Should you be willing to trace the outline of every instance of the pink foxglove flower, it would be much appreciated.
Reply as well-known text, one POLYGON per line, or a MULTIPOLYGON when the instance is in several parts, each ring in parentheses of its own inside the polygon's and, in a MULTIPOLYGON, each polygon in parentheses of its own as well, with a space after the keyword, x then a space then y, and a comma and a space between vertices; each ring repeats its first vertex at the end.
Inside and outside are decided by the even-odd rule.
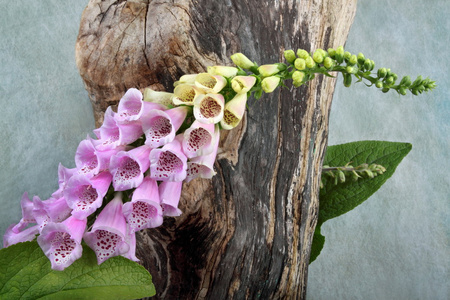
POLYGON ((205 123, 218 123, 223 117, 224 101, 224 97, 220 94, 202 94, 195 97, 194 102, 194 110, 193 110, 195 118, 200 122, 205 123))
POLYGON ((171 142, 163 146, 162 148, 154 149, 150 152, 150 177, 156 180, 165 181, 180 181, 184 180, 186 176, 187 162, 187 158, 182 151, 181 144, 182 135, 180 134, 171 142))
POLYGON ((33 210, 33 214, 41 232, 48 222, 54 222, 58 223, 63 221, 70 217, 72 210, 68 205, 64 197, 58 199, 52 198, 42 201, 39 197, 35 196, 33 199, 34 208, 33 210))
POLYGON ((189 108, 185 106, 181 106, 175 108, 164 111, 154 109, 149 112, 145 119, 142 120, 142 126, 146 139, 145 144, 152 148, 156 148, 170 142, 175 138, 175 134, 185 120, 189 108))
POLYGON ((247 93, 242 93, 236 95, 233 99, 226 103, 224 110, 224 116, 220 123, 223 129, 229 130, 237 126, 240 122, 244 114, 246 107, 247 97, 247 93))
POLYGON ((106 205, 97 217, 97 218, 92 227, 92 231, 84 233, 84 240, 89 247, 95 251, 97 258, 98 264, 100 264, 109 258, 120 255, 126 254, 129 250, 130 247, 127 243, 127 225, 122 210, 122 197, 121 193, 117 193, 113 200, 106 205))
POLYGON ((38 233, 39 235, 39 225, 35 225, 31 227, 25 229, 21 231, 14 230, 14 227, 18 225, 14 224, 11 224, 7 229, 3 237, 3 247, 5 248, 17 243, 29 241, 35 240, 34 239, 38 233))
POLYGON ((160 226, 163 223, 162 210, 160 203, 158 185, 156 181, 148 177, 146 177, 140 185, 133 191, 132 201, 124 204, 123 208, 123 212, 129 226, 130 232, 135 232, 147 228, 152 228, 160 226))
POLYGON ((194 98, 199 95, 203 93, 202 92, 192 84, 180 84, 175 87, 174 92, 174 96, 172 100, 175 105, 187 105, 191 106, 194 105, 194 98))
POLYGON ((206 93, 217 93, 221 91, 226 85, 227 83, 226 79, 222 76, 218 75, 212 75, 208 73, 201 73, 196 76, 195 81, 195 85, 206 93))
POLYGON ((75 217, 79 219, 84 219, 91 214, 102 205, 103 199, 111 183, 112 177, 109 172, 105 171, 91 178, 88 178, 83 175, 75 175, 70 178, 64 191, 64 197, 69 207, 73 209, 72 214, 75 217))
POLYGON ((163 216, 171 216, 173 217, 181 215, 182 211, 178 209, 178 204, 180 199, 182 187, 182 182, 175 182, 168 181, 162 182, 159 186, 159 195, 161 202, 161 206, 163 210, 163 216))
POLYGON ((231 85, 234 91, 239 94, 242 93, 247 93, 253 87, 256 82, 256 77, 252 76, 235 76, 231 81, 231 85))
POLYGON ((33 211, 34 207, 33 202, 29 199, 28 195, 29 194, 25 192, 22 197, 21 202, 22 217, 18 224, 14 225, 14 227, 12 227, 12 230, 17 233, 21 231, 28 226, 28 224, 32 223, 36 223, 35 216, 34 218, 33 211))
POLYGON ((172 103, 173 93, 164 92, 156 91, 150 88, 145 88, 143 96, 143 101, 146 102, 155 103, 160 104, 166 106, 164 107, 174 106, 173 101, 172 103))
POLYGON ((219 138, 216 138, 214 146, 214 151, 209 154, 202 156, 192 158, 188 163, 187 175, 185 181, 188 182, 197 177, 211 179, 216 173, 214 170, 214 164, 218 150, 219 138))
POLYGON ((129 246, 129 250, 126 253, 122 254, 122 256, 133 261, 138 262, 139 260, 136 256, 136 233, 129 230, 128 229, 126 238, 126 242, 129 246))
POLYGON ((119 123, 127 123, 138 120, 142 112, 143 106, 143 100, 142 102, 143 97, 142 93, 138 90, 134 88, 129 88, 119 102, 117 114, 116 112, 115 116, 115 120, 119 123))
POLYGON ((77 173, 77 168, 74 168, 70 169, 65 167, 60 163, 58 167, 58 182, 59 188, 52 195, 53 198, 59 198, 63 197, 63 191, 69 179, 76 173, 77 173))
POLYGON ((70 265, 82 255, 82 250, 81 241, 86 227, 87 219, 81 220, 73 217, 70 217, 61 223, 57 223, 51 222, 46 225, 37 239, 39 245, 50 261, 52 269, 57 270, 62 270, 70 265))
POLYGON ((149 155, 151 148, 146 145, 144 145, 128 151, 121 151, 111 157, 110 166, 110 171, 113 176, 113 180, 112 181, 115 191, 122 191, 136 187, 140 185, 144 177, 143 173, 149 168, 150 161, 149 160, 149 155))
POLYGON ((205 124, 200 122, 196 120, 192 124, 183 134, 183 138, 182 143, 183 151, 188 158, 205 155, 210 153, 214 150, 214 146, 215 138, 218 138, 219 133, 219 129, 213 124, 205 124))

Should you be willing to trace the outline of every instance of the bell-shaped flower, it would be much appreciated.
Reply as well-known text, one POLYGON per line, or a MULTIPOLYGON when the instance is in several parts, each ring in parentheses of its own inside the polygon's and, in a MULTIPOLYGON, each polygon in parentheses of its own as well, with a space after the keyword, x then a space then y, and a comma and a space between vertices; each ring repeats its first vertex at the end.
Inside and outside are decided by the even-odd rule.
POLYGON ((174 87, 175 87, 181 84, 194 84, 196 78, 198 74, 185 74, 180 77, 178 81, 174 82, 174 87))
POLYGON ((33 202, 29 199, 28 194, 29 193, 25 192, 22 197, 21 200, 21 205, 22 217, 18 224, 14 225, 11 229, 15 232, 17 233, 21 231, 27 227, 29 223, 36 223, 35 216, 34 218, 33 211, 34 207, 33 202))
POLYGON ((252 76, 236 76, 231 80, 231 84, 232 88, 235 92, 239 94, 242 93, 246 93, 255 85, 256 81, 256 77, 252 76))
POLYGON ((187 158, 183 152, 181 144, 181 139, 184 137, 180 134, 171 142, 163 146, 162 148, 154 149, 150 152, 150 177, 156 180, 165 181, 180 181, 184 180, 186 176, 187 162, 187 158))
POLYGON ((253 62, 243 54, 241 53, 236 53, 232 55, 230 57, 234 63, 236 65, 244 69, 249 69, 255 65, 255 63, 253 62))
POLYGON ((146 172, 150 164, 149 155, 151 148, 146 145, 141 146, 128 151, 121 151, 111 157, 110 166, 110 171, 113 176, 112 181, 115 191, 122 191, 137 187, 141 184, 144 177, 143 173, 146 172))
POLYGON ((241 93, 236 95, 233 99, 226 103, 224 110, 224 114, 223 118, 220 123, 223 129, 229 130, 237 126, 241 120, 244 114, 246 107, 247 97, 247 93, 241 93))
POLYGON ((187 175, 186 176, 185 181, 188 182, 198 177, 202 178, 211 179, 216 173, 214 170, 214 164, 218 150, 219 138, 216 138, 214 145, 214 150, 209 154, 202 156, 192 158, 188 163, 187 175))
POLYGON ((278 86, 280 84, 281 78, 277 76, 271 76, 263 79, 261 83, 261 86, 264 92, 269 93, 273 92, 278 86))
POLYGON ((59 188, 52 195, 53 198, 59 198, 63 197, 63 191, 68 181, 73 175, 77 173, 77 168, 74 168, 70 169, 65 167, 60 163, 59 162, 58 171, 58 182, 59 188))
POLYGON ((103 199, 111 183, 112 176, 109 172, 105 171, 91 178, 78 174, 73 176, 70 178, 64 191, 64 197, 69 207, 72 208, 72 216, 73 216, 79 219, 83 219, 90 215, 98 208, 102 205, 103 199))
POLYGON ((142 112, 143 106, 143 100, 142 102, 143 97, 142 93, 138 90, 134 88, 129 88, 119 102, 118 107, 117 113, 115 115, 115 120, 119 123, 129 123, 138 120, 142 112))
POLYGON ((51 263, 51 268, 55 270, 63 270, 70 265, 82 255, 82 250, 81 241, 86 227, 87 219, 80 220, 74 217, 70 217, 61 223, 49 222, 38 237, 37 241, 46 256, 47 256, 51 263))
POLYGON ((142 126, 146 139, 145 144, 152 148, 156 148, 161 146, 167 143, 172 141, 175 137, 176 132, 180 127, 183 123, 190 108, 185 106, 175 107, 175 108, 164 111, 154 109, 150 112, 146 118, 142 120, 142 126))
POLYGON ((39 225, 39 229, 41 232, 48 222, 53 222, 58 223, 63 221, 70 217, 72 210, 68 205, 64 197, 58 199, 52 198, 42 201, 39 197, 35 196, 33 199, 33 206, 34 204, 33 214, 37 224, 39 225))
POLYGON ((129 249, 126 253, 122 254, 122 256, 133 261, 138 262, 139 260, 136 256, 136 233, 132 231, 128 230, 130 229, 128 227, 127 234, 126 239, 125 239, 127 244, 129 245, 129 249))
POLYGON ((212 75, 218 75, 229 78, 236 76, 238 69, 234 67, 228 66, 209 66, 207 69, 208 73, 212 75))
POLYGON ((90 232, 86 232, 83 237, 87 245, 92 249, 93 249, 97 257, 98 264, 100 264, 109 258, 120 255, 124 255, 128 252, 130 247, 127 243, 128 238, 127 233, 127 226, 125 218, 122 211, 123 202, 121 193, 117 193, 113 199, 106 205, 97 217, 90 232))
POLYGON ((226 85, 227 84, 227 80, 222 76, 218 75, 212 75, 208 73, 201 73, 196 76, 195 81, 195 85, 206 93, 217 93, 221 91, 226 85))
POLYGON ((203 94, 195 97, 194 102, 194 107, 193 111, 196 119, 197 120, 202 123, 218 123, 223 117, 224 101, 224 97, 220 94, 203 94))
POLYGON ((11 224, 7 229, 3 237, 3 247, 5 248, 17 243, 29 241, 35 240, 34 239, 39 232, 39 225, 35 225, 31 227, 29 227, 20 231, 13 229, 16 227, 17 229, 17 224, 11 224))
POLYGON ((261 76, 266 77, 274 75, 280 72, 279 65, 277 64, 266 64, 268 65, 263 65, 257 68, 261 76))
POLYGON ((146 102, 155 103, 163 105, 166 107, 169 107, 174 105, 172 101, 173 93, 164 92, 158 91, 154 91, 153 89, 149 88, 145 88, 144 91, 143 97, 143 101, 146 102))
POLYGON ((152 228, 160 226, 163 221, 162 209, 160 205, 159 191, 157 181, 148 177, 145 177, 142 183, 134 190, 131 202, 128 202, 123 205, 123 212, 129 226, 129 231, 135 232, 147 228, 152 228))
POLYGON ((163 216, 171 216, 173 217, 181 215, 182 211, 178 209, 178 204, 180 199, 182 187, 182 182, 178 182, 164 181, 159 186, 159 195, 161 203, 162 210, 163 212, 163 216))
POLYGON ((187 105, 192 106, 194 103, 194 98, 198 95, 202 94, 201 90, 200 90, 193 84, 180 84, 175 87, 174 91, 174 95, 172 99, 174 105, 187 105))
POLYGON ((183 151, 188 158, 205 155, 211 153, 214 148, 214 142, 219 133, 219 129, 213 124, 205 124, 195 120, 189 128, 184 131, 182 143, 183 151))

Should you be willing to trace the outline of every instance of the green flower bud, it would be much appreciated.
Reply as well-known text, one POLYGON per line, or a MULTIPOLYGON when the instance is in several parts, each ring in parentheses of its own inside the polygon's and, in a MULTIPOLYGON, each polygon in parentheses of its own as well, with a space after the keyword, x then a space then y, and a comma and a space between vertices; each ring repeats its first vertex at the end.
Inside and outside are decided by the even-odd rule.
POLYGON ((382 88, 383 87, 383 83, 382 82, 378 80, 375 84, 376 87, 378 88, 382 88))
POLYGON ((326 57, 324 60, 323 64, 325 68, 330 69, 334 66, 334 62, 332 58, 330 57, 326 57))
POLYGON ((378 78, 382 79, 386 76, 387 72, 386 68, 379 68, 377 74, 378 78))
POLYGON ((411 87, 415 87, 421 84, 423 80, 422 76, 420 74, 412 84, 411 87))
POLYGON ((296 71, 292 74, 293 84, 296 88, 297 87, 301 86, 305 77, 305 73, 300 71, 296 71))
POLYGON ((329 57, 334 58, 335 58, 336 50, 333 48, 328 48, 328 51, 327 49, 329 57))
POLYGON ((316 64, 315 63, 312 57, 308 56, 305 60, 306 64, 306 67, 309 68, 314 68, 316 64))
POLYGON ((336 60, 339 64, 343 62, 344 58, 344 50, 343 46, 339 46, 336 50, 335 57, 336 60))
POLYGON ((263 79, 261 83, 261 86, 264 92, 269 93, 273 92, 278 86, 280 84, 281 78, 276 76, 271 76, 263 79))
POLYGON ((390 77, 387 77, 385 81, 386 83, 386 84, 390 85, 394 83, 394 77, 392 76, 388 76, 390 77))
POLYGON ((297 52, 297 56, 300 58, 302 58, 306 60, 310 55, 309 54, 306 50, 302 49, 298 49, 297 52))
POLYGON ((398 75, 395 73, 391 73, 391 75, 393 78, 394 82, 398 79, 398 75))
POLYGON ((345 175, 343 171, 339 170, 338 172, 339 180, 341 183, 344 183, 346 179, 345 176, 345 175))
POLYGON ((285 51, 284 52, 284 56, 287 62, 292 63, 295 61, 296 57, 295 52, 292 50, 287 50, 285 51))
POLYGON ((358 72, 358 68, 355 66, 347 66, 346 68, 346 72, 350 74, 356 74, 358 72))
POLYGON ((351 55, 348 61, 348 65, 351 65, 352 66, 357 64, 358 60, 357 61, 357 56, 355 55, 351 55))
POLYGON ((387 93, 390 89, 389 87, 384 87, 382 90, 383 93, 387 93))
POLYGON ((375 66, 375 63, 372 59, 371 61, 371 67, 369 71, 372 71, 373 70, 375 66))
POLYGON ((406 88, 404 87, 400 87, 398 91, 400 95, 401 94, 402 95, 406 95, 406 88))
POLYGON ((234 63, 236 65, 244 69, 249 69, 255 65, 251 60, 247 58, 244 54, 240 53, 236 53, 232 55, 230 57, 234 63))
POLYGON ((348 62, 351 57, 352 54, 350 52, 346 51, 344 54, 344 61, 347 62, 348 62))
POLYGON ((372 61, 370 59, 366 59, 364 62, 364 69, 368 70, 369 71, 374 68, 372 66, 372 61))
POLYGON ((373 178, 374 176, 373 172, 369 170, 365 170, 364 172, 366 173, 369 178, 373 178))
POLYGON ((412 94, 413 94, 417 96, 418 94, 418 90, 417 89, 413 89, 411 90, 412 94))
POLYGON ((314 52, 313 57, 314 61, 317 63, 322 63, 324 59, 324 57, 322 51, 324 50, 320 49, 318 49, 314 52))
POLYGON ((306 67, 306 63, 305 59, 301 58, 297 58, 294 63, 295 68, 298 70, 304 70, 306 67))
POLYGON ((411 85, 411 81, 410 76, 404 76, 400 82, 399 85, 406 87, 409 87, 411 85))
POLYGON ((362 65, 364 64, 366 59, 365 58, 364 54, 362 53, 358 53, 357 58, 358 64, 362 65))
POLYGON ((352 81, 352 77, 351 74, 343 73, 343 83, 345 87, 350 87, 352 81))
POLYGON ((259 67, 258 68, 259 73, 263 76, 266 77, 274 75, 281 71, 279 65, 277 64, 266 64, 268 65, 263 65, 259 67))

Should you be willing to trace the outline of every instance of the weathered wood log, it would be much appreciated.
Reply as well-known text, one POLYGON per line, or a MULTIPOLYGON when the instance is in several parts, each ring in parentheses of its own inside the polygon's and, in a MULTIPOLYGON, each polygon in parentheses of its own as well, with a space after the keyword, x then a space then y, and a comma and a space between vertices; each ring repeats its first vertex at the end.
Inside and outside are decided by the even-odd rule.
MULTIPOLYGON (((249 102, 247 117, 240 126, 222 137, 221 150, 215 165, 218 174, 211 180, 196 180, 184 185, 181 203, 182 217, 167 218, 161 227, 143 232, 138 238, 137 254, 143 264, 152 274, 159 299, 305 299, 310 248, 318 211, 318 194, 321 166, 327 143, 328 119, 335 79, 319 77, 298 89, 288 88, 249 102)), ((281 61, 283 50, 302 48, 310 51, 344 44, 356 10, 356 0, 261 1, 257 0, 237 1, 184 0, 136 1, 91 0, 83 14, 76 48, 77 64, 93 105, 97 124, 101 124, 106 106, 115 105, 128 88, 150 86, 155 89, 171 91, 173 82, 184 74, 203 72, 210 65, 230 65, 229 55, 239 51, 261 64, 281 61)))

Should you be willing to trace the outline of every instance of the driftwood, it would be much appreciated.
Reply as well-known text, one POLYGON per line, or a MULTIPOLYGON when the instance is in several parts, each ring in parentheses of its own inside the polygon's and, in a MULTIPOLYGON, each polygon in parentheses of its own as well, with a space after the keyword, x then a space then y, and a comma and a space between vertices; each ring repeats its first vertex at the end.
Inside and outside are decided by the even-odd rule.
MULTIPOLYGON (((138 238, 137 254, 143 265, 151 272, 159 299, 304 299, 306 294, 307 274, 311 243, 318 213, 318 194, 321 166, 327 143, 329 112, 336 79, 319 77, 298 89, 291 88, 279 90, 258 100, 250 100, 246 118, 240 126, 222 137, 221 150, 215 165, 217 174, 212 180, 196 180, 184 185, 181 203, 182 217, 167 218, 161 227, 143 232, 138 238)), ((116 104, 127 89, 133 87, 172 91, 173 82, 184 74, 204 72, 209 65, 232 65, 229 56, 240 51, 261 64, 283 61, 282 53, 286 49, 303 48, 310 51, 320 48, 336 47, 344 44, 356 10, 356 0, 262 1, 258 0, 236 1, 185 0, 135 1, 91 0, 83 13, 76 49, 77 64, 93 105, 97 125, 101 124, 106 107, 116 104)))

